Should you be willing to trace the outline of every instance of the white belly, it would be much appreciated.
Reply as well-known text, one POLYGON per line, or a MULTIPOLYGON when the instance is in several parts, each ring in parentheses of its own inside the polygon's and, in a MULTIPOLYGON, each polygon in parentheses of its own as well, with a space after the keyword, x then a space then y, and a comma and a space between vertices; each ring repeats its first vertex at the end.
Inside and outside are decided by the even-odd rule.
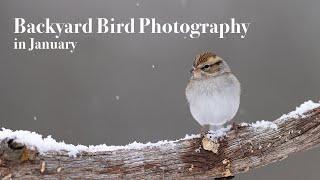
POLYGON ((197 80, 191 80, 188 85, 186 91, 186 96, 189 103, 190 109, 192 115, 202 126, 207 124, 211 125, 216 126, 222 125, 233 118, 237 112, 240 102, 240 84, 234 75, 230 74, 227 74, 201 81, 197 80))

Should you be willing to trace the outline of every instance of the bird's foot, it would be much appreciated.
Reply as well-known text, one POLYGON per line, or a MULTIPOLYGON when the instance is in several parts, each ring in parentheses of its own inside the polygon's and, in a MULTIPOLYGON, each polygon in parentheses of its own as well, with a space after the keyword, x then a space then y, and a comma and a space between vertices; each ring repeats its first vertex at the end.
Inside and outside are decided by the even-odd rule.
POLYGON ((210 125, 203 125, 200 132, 201 137, 204 137, 207 133, 208 135, 208 133, 210 129, 210 125))
POLYGON ((230 130, 238 130, 240 126, 234 122, 232 122, 230 130))

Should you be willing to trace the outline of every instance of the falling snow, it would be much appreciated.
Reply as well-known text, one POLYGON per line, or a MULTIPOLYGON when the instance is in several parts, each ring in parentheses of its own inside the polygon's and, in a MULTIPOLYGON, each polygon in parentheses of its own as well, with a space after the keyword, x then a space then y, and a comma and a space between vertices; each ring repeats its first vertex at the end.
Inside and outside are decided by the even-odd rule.
POLYGON ((136 7, 138 7, 142 4, 143 0, 140 0, 136 2, 136 7))

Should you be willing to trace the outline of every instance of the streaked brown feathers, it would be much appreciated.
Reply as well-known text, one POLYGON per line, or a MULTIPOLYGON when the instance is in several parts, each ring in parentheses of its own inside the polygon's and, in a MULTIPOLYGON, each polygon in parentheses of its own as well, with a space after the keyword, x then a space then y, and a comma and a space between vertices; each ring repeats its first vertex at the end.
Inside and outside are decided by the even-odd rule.
POLYGON ((196 67, 201 64, 207 61, 209 59, 207 58, 213 57, 211 58, 216 58, 216 54, 215 54, 211 52, 204 52, 206 53, 202 53, 196 56, 196 58, 195 58, 193 66, 196 67))

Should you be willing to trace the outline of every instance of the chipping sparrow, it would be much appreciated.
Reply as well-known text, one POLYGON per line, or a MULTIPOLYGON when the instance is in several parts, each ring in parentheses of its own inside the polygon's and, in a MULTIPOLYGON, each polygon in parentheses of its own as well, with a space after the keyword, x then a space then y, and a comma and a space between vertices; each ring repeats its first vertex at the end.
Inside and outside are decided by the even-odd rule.
POLYGON ((193 117, 199 124, 203 126, 203 130, 215 130, 222 127, 227 122, 231 120, 235 115, 239 107, 240 101, 240 84, 236 77, 232 73, 228 65, 223 59, 212 53, 208 52, 197 56, 193 64, 192 75, 186 88, 186 97, 189 104, 190 110, 193 117))

